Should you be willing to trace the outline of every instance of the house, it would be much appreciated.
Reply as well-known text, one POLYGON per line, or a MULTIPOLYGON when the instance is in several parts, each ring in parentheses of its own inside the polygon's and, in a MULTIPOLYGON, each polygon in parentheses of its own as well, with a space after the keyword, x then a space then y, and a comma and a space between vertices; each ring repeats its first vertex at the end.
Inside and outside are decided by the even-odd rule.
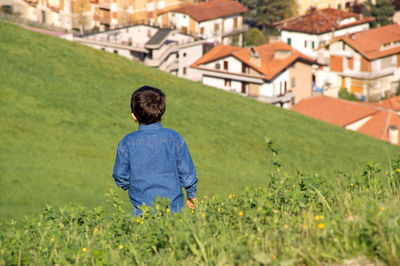
MULTIPOLYGON (((400 128, 400 118, 399 113, 385 105, 374 105, 369 103, 349 101, 325 96, 316 96, 303 100, 293 107, 292 110, 307 116, 333 124, 344 128, 362 133, 378 139, 384 140, 396 145, 400 144, 399 130, 400 128)), ((396 104, 400 104, 400 98, 395 99, 396 104)))
POLYGON ((322 48, 319 52, 319 57, 327 66, 321 69, 316 72, 316 85, 322 87, 329 87, 335 89, 345 88, 360 98, 370 101, 374 101, 394 95, 397 89, 400 78, 400 24, 392 24, 386 26, 375 28, 367 31, 350 34, 338 37, 322 48))
POLYGON ((369 29, 369 23, 374 19, 363 15, 332 8, 326 8, 324 9, 314 9, 309 11, 304 15, 298 16, 281 21, 274 24, 280 30, 280 40, 290 45, 294 48, 303 53, 314 58, 317 56, 316 49, 323 46, 335 37, 357 32, 364 31, 369 29))
POLYGON ((118 27, 135 24, 149 24, 153 25, 156 24, 157 17, 160 12, 164 12, 179 7, 189 1, 185 0, 156 0, 158 1, 146 0, 91 0, 94 6, 94 17, 96 25, 103 30, 113 29, 118 27))
POLYGON ((190 79, 199 79, 196 75, 197 71, 189 67, 203 55, 203 48, 204 40, 198 40, 192 36, 178 32, 177 30, 163 29, 147 25, 136 25, 98 33, 89 34, 78 37, 72 37, 73 40, 92 47, 105 51, 121 55, 131 60, 141 62, 148 66, 153 67, 178 76, 190 79))
POLYGON ((313 8, 321 9, 326 8, 335 8, 348 11, 356 4, 362 4, 366 2, 366 0, 356 0, 358 1, 350 0, 299 0, 297 1, 298 9, 298 13, 300 14, 304 14, 309 10, 313 8))
POLYGON ((188 4, 178 8, 162 13, 158 16, 158 24, 165 28, 170 27, 178 29, 183 32, 206 39, 211 42, 230 45, 231 44, 235 44, 241 46, 243 42, 243 35, 248 29, 243 22, 243 13, 247 12, 248 9, 235 0, 214 0, 207 2, 201 2, 192 4, 188 4))
POLYGON ((41 23, 68 30, 88 30, 94 28, 93 13, 92 5, 89 0, 13 0, 12 8, 14 13, 20 14, 20 17, 27 20, 41 23))
POLYGON ((235 46, 219 45, 212 49, 192 65, 192 68, 199 70, 203 84, 238 93, 248 96, 256 98, 262 101, 287 108, 293 104, 312 95, 311 65, 314 63, 312 59, 304 55, 283 42, 278 42, 250 48, 244 48, 235 46))

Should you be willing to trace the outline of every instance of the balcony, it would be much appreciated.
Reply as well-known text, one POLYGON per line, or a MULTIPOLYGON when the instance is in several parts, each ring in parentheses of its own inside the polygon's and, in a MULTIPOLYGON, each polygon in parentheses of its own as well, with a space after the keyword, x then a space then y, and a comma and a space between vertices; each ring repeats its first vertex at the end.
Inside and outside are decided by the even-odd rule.
POLYGON ((256 97, 255 98, 262 102, 268 103, 271 104, 282 102, 282 103, 291 102, 294 97, 293 93, 291 92, 287 92, 286 94, 280 95, 275 95, 271 97, 264 96, 260 96, 256 97))
POLYGON ((249 26, 247 25, 241 25, 243 26, 229 31, 226 31, 222 32, 222 37, 224 37, 240 34, 248 31, 249 30, 249 26))

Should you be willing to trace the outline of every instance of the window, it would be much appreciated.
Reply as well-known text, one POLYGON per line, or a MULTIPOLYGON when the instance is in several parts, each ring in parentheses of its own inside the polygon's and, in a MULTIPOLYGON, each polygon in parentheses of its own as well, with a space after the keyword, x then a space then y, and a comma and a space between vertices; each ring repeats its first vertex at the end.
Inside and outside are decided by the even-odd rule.
POLYGON ((204 27, 201 27, 200 30, 200 34, 204 34, 204 27))
POLYGON ((113 50, 114 54, 118 54, 118 50, 114 50, 114 52, 113 50))
POLYGON ((103 47, 100 49, 103 51, 107 50, 103 47))
POLYGON ((214 25, 214 30, 215 32, 219 31, 219 25, 220 24, 216 23, 214 25))
POLYGON ((151 37, 151 30, 148 30, 147 33, 147 37, 151 37))
POLYGON ((224 83, 225 87, 230 87, 231 85, 231 79, 224 79, 224 83))
POLYGON ((241 85, 241 93, 246 94, 247 92, 247 82, 242 82, 241 85))
POLYGON ((215 65, 215 69, 220 70, 221 66, 220 63, 216 63, 215 65))
POLYGON ((187 33, 187 27, 186 26, 182 26, 181 30, 183 33, 187 33))
POLYGON ((183 57, 186 57, 187 54, 185 53, 183 53, 183 57))
POLYGON ((184 20, 186 17, 186 15, 183 15, 184 20))
POLYGON ((242 73, 248 73, 248 66, 247 68, 246 64, 242 63, 242 73))
POLYGON ((291 78, 291 86, 293 89, 296 85, 296 80, 293 76, 293 78, 291 78))
POLYGON ((291 45, 291 38, 287 38, 287 44, 290 45, 291 45))
POLYGON ((236 29, 238 28, 238 18, 236 18, 238 17, 234 18, 234 23, 233 28, 236 29))
POLYGON ((223 66, 225 71, 226 70, 227 72, 228 68, 228 61, 223 61, 223 66))
POLYGON ((187 71, 187 68, 185 66, 183 69, 183 75, 186 75, 187 71))
POLYGON ((313 40, 311 43, 312 50, 313 49, 315 48, 315 44, 313 40))
POLYGON ((304 46, 306 49, 307 47, 307 41, 305 39, 304 46))

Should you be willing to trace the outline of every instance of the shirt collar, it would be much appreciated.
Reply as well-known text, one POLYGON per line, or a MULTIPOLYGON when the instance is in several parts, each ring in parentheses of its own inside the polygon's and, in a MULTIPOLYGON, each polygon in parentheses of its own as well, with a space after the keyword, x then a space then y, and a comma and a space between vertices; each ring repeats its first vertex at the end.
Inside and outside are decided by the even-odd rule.
POLYGON ((139 130, 148 130, 162 128, 162 127, 161 123, 151 123, 153 124, 143 125, 145 124, 140 124, 139 126, 139 130))

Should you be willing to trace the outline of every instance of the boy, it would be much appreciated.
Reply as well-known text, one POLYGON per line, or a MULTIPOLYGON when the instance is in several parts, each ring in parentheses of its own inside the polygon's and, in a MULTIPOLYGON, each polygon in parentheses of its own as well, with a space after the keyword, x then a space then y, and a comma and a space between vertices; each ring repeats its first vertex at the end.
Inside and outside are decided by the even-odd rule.
POLYGON ((139 129, 129 134, 122 139, 118 146, 113 174, 116 184, 124 190, 128 190, 130 199, 134 207, 132 214, 136 216, 142 214, 140 207, 143 204, 151 206, 156 197, 161 197, 170 199, 170 209, 174 212, 178 212, 184 207, 184 198, 181 187, 185 187, 187 194, 187 204, 189 208, 194 208, 194 200, 197 187, 197 180, 195 168, 188 149, 182 137, 175 131, 171 129, 162 128, 160 122, 166 108, 165 97, 164 93, 159 89, 148 86, 143 86, 135 91, 131 97, 131 112, 132 116, 139 124, 139 129))

